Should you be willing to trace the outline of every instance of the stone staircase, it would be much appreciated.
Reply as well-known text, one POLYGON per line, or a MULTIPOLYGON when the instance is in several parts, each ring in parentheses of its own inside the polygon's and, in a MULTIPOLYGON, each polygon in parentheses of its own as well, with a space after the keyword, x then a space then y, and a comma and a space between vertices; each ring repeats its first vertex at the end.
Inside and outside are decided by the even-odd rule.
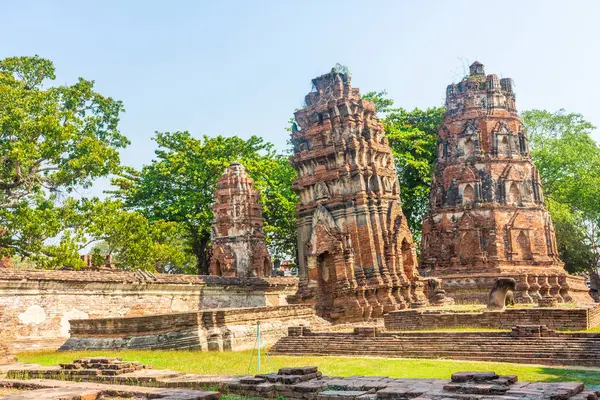
POLYGON ((270 349, 270 354, 303 355, 338 355, 379 356, 405 358, 414 358, 472 360, 551 365, 568 365, 600 367, 600 335, 566 334, 555 334, 551 336, 518 336, 508 332, 434 332, 428 333, 424 332, 406 333, 378 332, 370 337, 362 334, 314 333, 309 331, 301 335, 291 335, 282 338, 270 349))

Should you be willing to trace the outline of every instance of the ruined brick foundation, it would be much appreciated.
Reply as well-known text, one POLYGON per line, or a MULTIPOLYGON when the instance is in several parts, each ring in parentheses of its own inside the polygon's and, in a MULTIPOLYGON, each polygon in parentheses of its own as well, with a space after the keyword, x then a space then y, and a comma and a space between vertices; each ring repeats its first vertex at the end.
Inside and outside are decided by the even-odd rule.
POLYGON ((489 293, 497 277, 515 278, 517 285, 517 289, 514 294, 514 298, 517 303, 538 304, 545 299, 549 298, 559 303, 572 302, 583 306, 593 303, 589 290, 581 277, 570 275, 565 272, 556 274, 548 274, 547 270, 530 268, 526 271, 509 273, 450 274, 437 278, 442 281, 445 292, 459 304, 487 303, 489 293))
POLYGON ((246 350, 255 348, 257 337, 257 320, 261 323, 261 345, 270 346, 287 333, 288 326, 302 324, 307 326, 326 327, 328 323, 315 315, 314 309, 310 306, 291 305, 287 306, 208 310, 191 313, 178 313, 137 317, 71 320, 70 337, 59 350, 64 351, 77 350, 166 349, 211 351, 246 350))
POLYGON ((332 321, 364 320, 380 317, 388 312, 409 307, 421 307, 427 303, 424 293, 424 282, 418 278, 415 247, 400 202, 400 190, 392 153, 382 124, 377 118, 374 104, 361 98, 359 90, 351 87, 349 74, 333 71, 313 79, 313 90, 305 98, 306 107, 294 114, 301 130, 294 124, 292 131, 294 153, 291 162, 299 174, 293 185, 300 198, 296 213, 297 217, 299 276, 299 290, 295 301, 315 304, 318 314, 332 321))
POLYGON ((517 113, 512 80, 508 78, 499 79, 496 75, 485 75, 483 64, 476 62, 470 66, 470 74, 457 84, 448 85, 446 93, 446 113, 438 134, 436 163, 431 184, 429 215, 424 216, 420 272, 424 275, 430 275, 442 278, 445 290, 458 301, 482 301, 491 282, 498 276, 514 277, 520 286, 515 301, 525 303, 538 303, 544 296, 553 298, 557 302, 575 302, 581 304, 592 302, 583 278, 568 276, 559 257, 552 220, 545 207, 540 175, 531 161, 526 130, 517 113), (459 287, 458 282, 464 283, 466 287, 459 287), (465 296, 469 290, 472 296, 465 296), (454 296, 461 291, 462 296, 454 296))
POLYGON ((384 322, 386 330, 417 330, 459 328, 478 328, 509 329, 516 325, 543 325, 556 330, 570 330, 577 331, 590 329, 600 326, 600 305, 576 308, 508 308, 503 311, 488 311, 484 309, 479 311, 465 312, 429 309, 425 310, 403 310, 392 312, 384 317, 384 322))
POLYGON ((370 356, 412 358, 470 360, 517 363, 551 365, 568 365, 600 367, 600 362, 597 355, 600 350, 600 333, 559 333, 540 325, 532 326, 516 326, 509 332, 404 332, 384 331, 378 328, 355 328, 354 332, 317 332, 305 327, 290 327, 288 336, 281 338, 271 349, 269 354, 288 355, 323 355, 370 356))
POLYGON ((297 280, 293 278, 227 278, 206 276, 136 273, 131 272, 65 271, 31 270, 25 271, 0 269, 0 323, 3 342, 17 351, 44 349, 58 349, 69 336, 69 320, 78 319, 116 317, 127 317, 199 311, 204 309, 279 306, 287 304, 286 297, 297 291, 297 280))

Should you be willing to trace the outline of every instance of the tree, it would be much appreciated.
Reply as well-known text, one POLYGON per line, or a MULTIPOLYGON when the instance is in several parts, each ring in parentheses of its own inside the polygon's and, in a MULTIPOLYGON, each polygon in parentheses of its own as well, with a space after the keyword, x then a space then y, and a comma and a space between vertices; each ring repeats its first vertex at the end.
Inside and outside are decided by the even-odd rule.
POLYGON ((600 147, 589 135, 596 128, 581 115, 560 110, 554 113, 542 110, 530 110, 522 112, 522 118, 527 129, 532 158, 541 175, 547 205, 553 218, 557 235, 557 241, 561 256, 568 270, 572 272, 582 271, 597 267, 600 261, 600 186, 600 147))
POLYGON ((0 255, 18 255, 35 258, 42 266, 79 265, 74 234, 68 229, 75 216, 75 201, 63 198, 77 187, 89 187, 94 179, 118 172, 120 167, 118 150, 130 143, 118 130, 119 115, 123 110, 122 103, 94 91, 94 82, 80 78, 74 85, 46 86, 47 81, 55 79, 55 68, 51 61, 36 56, 7 58, 0 61, 0 223, 2 230, 0 237, 0 255))
POLYGON ((211 208, 218 179, 230 163, 237 160, 245 166, 250 176, 255 179, 256 186, 262 190, 261 200, 265 207, 266 231, 270 242, 279 252, 289 248, 289 238, 282 237, 289 234, 289 226, 295 225, 288 220, 294 216, 289 215, 290 203, 295 203, 295 195, 290 191, 293 174, 283 162, 275 156, 272 145, 255 136, 245 140, 238 137, 228 137, 218 136, 213 138, 206 136, 200 139, 194 138, 187 132, 157 133, 155 139, 158 145, 155 160, 138 172, 128 168, 127 173, 112 181, 120 188, 115 194, 123 200, 126 207, 140 212, 151 221, 162 220, 182 224, 186 232, 186 238, 197 261, 197 269, 200 274, 208 274, 209 250, 212 214, 211 208), (282 220, 285 227, 278 228, 282 220))
POLYGON ((417 108, 409 112, 403 109, 392 110, 386 117, 384 121, 387 136, 394 155, 400 183, 404 214, 417 242, 420 242, 423 218, 429 210, 429 195, 436 153, 437 132, 446 111, 443 107, 421 110, 417 108))
POLYGON ((270 165, 262 174, 257 177, 257 187, 260 191, 265 226, 264 230, 267 237, 267 244, 272 257, 283 259, 296 257, 297 246, 296 233, 296 205, 299 200, 292 188, 293 180, 297 178, 297 173, 290 163, 288 156, 278 155, 269 160, 270 165))
POLYGON ((377 92, 373 91, 367 93, 363 95, 363 99, 373 102, 376 108, 377 112, 380 116, 384 116, 390 111, 394 110, 392 107, 394 103, 393 99, 388 98, 388 92, 385 90, 377 92))
POLYGON ((423 110, 417 108, 412 111, 407 111, 401 108, 393 108, 393 100, 389 99, 386 91, 366 93, 363 98, 374 102, 384 125, 385 131, 394 155, 401 191, 402 207, 416 242, 420 242, 422 226, 422 219, 429 209, 429 193, 436 153, 437 134, 445 112, 444 107, 430 108, 423 110))
POLYGON ((117 200, 110 200, 102 201, 94 198, 89 200, 83 200, 79 206, 81 213, 81 222, 80 226, 86 237, 91 238, 86 245, 95 244, 93 254, 112 255, 117 267, 124 269, 141 269, 164 273, 180 273, 188 271, 196 264, 187 256, 183 246, 181 226, 177 223, 158 220, 151 223, 141 214, 125 210, 121 201, 117 200))

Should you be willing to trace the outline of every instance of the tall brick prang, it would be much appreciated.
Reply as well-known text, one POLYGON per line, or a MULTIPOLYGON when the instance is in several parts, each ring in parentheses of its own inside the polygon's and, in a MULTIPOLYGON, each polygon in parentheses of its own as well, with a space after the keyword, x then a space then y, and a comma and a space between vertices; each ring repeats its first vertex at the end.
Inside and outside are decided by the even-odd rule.
POLYGON ((545 207, 540 176, 531 160, 526 132, 516 110, 513 83, 510 78, 499 79, 497 75, 485 75, 483 64, 476 62, 470 66, 470 74, 459 83, 448 85, 446 93, 446 114, 438 134, 437 157, 431 188, 429 214, 424 218, 421 260, 421 273, 444 277, 446 289, 461 289, 462 282, 472 284, 473 290, 486 292, 490 289, 481 283, 501 275, 509 275, 517 280, 517 301, 537 303, 540 298, 551 296, 560 302, 569 301, 588 302, 587 288, 582 280, 567 275, 559 258, 552 219, 545 207))
POLYGON ((292 135, 294 154, 291 161, 299 175, 293 186, 301 199, 297 209, 299 276, 299 289, 297 301, 314 301, 318 314, 331 320, 356 320, 377 317, 393 310, 424 305, 423 282, 418 278, 415 248, 400 202, 400 191, 392 154, 382 123, 377 118, 374 104, 361 98, 359 90, 350 86, 350 75, 333 71, 313 79, 313 90, 305 98, 306 107, 294 114, 302 130, 294 125, 292 135))
POLYGON ((265 236, 262 231, 263 227, 262 208, 258 201, 260 193, 254 187, 254 181, 250 178, 242 165, 238 162, 233 162, 218 181, 213 209, 214 217, 212 228, 212 254, 210 264, 210 274, 228 277, 270 276, 272 268, 269 254, 266 245, 265 236))

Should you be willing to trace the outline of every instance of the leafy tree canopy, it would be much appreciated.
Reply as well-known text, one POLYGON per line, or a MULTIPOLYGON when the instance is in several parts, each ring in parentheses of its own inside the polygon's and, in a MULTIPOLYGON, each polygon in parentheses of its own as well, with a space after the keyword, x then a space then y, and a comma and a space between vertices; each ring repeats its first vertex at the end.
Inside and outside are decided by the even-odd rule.
POLYGON ((182 238, 184 234, 179 224, 160 220, 149 222, 147 218, 136 212, 126 211, 120 200, 111 200, 101 201, 96 198, 88 200, 83 200, 79 206, 82 220, 80 226, 85 236, 91 238, 87 245, 94 244, 98 254, 112 255, 117 266, 123 269, 141 269, 164 273, 177 273, 190 272, 195 264, 182 247, 182 238))
POLYGON ((94 82, 80 78, 74 85, 48 86, 48 82, 55 79, 55 68, 51 61, 36 56, 7 58, 0 61, 0 208, 0 226, 2 230, 0 237, 0 252, 4 255, 18 255, 35 257, 40 264, 45 266, 78 264, 72 231, 67 230, 75 217, 74 201, 63 197, 78 186, 89 187, 95 178, 118 172, 120 163, 118 150, 130 143, 118 130, 119 115, 124 110, 121 102, 94 92, 94 82), (56 238, 49 244, 49 238, 56 238))
POLYGON ((589 134, 596 128, 580 114, 566 112, 562 110, 553 113, 542 110, 530 110, 522 112, 522 118, 527 129, 530 144, 531 156, 542 178, 547 205, 553 218, 557 235, 557 241, 561 256, 570 272, 584 271, 597 266, 600 261, 600 200, 600 147, 589 134))
POLYGON ((387 97, 387 91, 365 93, 363 98, 374 102, 382 119, 388 139, 394 155, 401 191, 403 210, 416 241, 420 241, 422 219, 429 209, 429 193, 436 153, 437 133, 445 112, 444 108, 440 107, 421 110, 417 108, 411 111, 400 108, 393 108, 393 100, 387 97))
POLYGON ((271 246, 276 252, 288 254, 292 251, 290 238, 295 236, 295 222, 290 211, 297 200, 290 187, 294 172, 285 159, 276 156, 272 145, 255 136, 245 140, 238 137, 212 137, 194 138, 188 132, 156 133, 155 139, 158 145, 155 160, 138 172, 132 170, 112 182, 120 189, 114 193, 122 198, 127 208, 139 211, 152 221, 161 220, 180 223, 185 228, 188 244, 197 261, 197 271, 202 274, 208 274, 209 249, 212 214, 211 208, 217 181, 229 164, 237 160, 243 164, 261 192, 261 201, 264 207, 265 227, 271 246))

